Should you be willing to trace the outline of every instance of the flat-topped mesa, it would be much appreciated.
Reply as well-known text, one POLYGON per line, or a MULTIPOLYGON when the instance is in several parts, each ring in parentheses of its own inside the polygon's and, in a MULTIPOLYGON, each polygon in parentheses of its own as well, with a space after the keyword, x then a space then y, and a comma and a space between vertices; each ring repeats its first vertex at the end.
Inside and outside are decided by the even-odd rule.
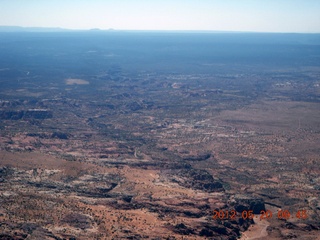
POLYGON ((252 210, 254 214, 260 214, 261 212, 266 210, 265 208, 265 204, 262 198, 260 198, 245 194, 236 194, 236 195, 231 197, 230 201, 231 205, 233 205, 236 211, 239 212, 245 211, 252 210))
POLYGON ((173 170, 168 174, 168 178, 172 181, 177 183, 182 186, 188 188, 196 189, 197 190, 201 190, 205 192, 217 192, 224 191, 223 185, 222 184, 218 179, 214 179, 212 175, 208 172, 206 170, 189 168, 191 169, 183 169, 173 170))

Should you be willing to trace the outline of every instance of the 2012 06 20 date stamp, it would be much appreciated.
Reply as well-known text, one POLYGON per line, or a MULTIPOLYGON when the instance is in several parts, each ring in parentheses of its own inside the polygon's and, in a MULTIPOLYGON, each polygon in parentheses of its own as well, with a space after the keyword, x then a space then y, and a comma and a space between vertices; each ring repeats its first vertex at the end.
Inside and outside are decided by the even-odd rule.
POLYGON ((213 213, 213 219, 217 219, 224 220, 228 219, 232 220, 236 218, 236 217, 240 217, 245 220, 248 219, 252 219, 256 216, 254 215, 259 215, 259 220, 270 219, 271 219, 275 216, 279 219, 284 219, 286 220, 290 218, 295 217, 299 219, 306 219, 308 218, 307 211, 302 209, 292 213, 288 210, 283 210, 281 209, 276 212, 273 213, 272 211, 268 210, 261 210, 259 214, 253 213, 253 210, 245 210, 241 212, 237 212, 236 210, 214 210, 213 213))

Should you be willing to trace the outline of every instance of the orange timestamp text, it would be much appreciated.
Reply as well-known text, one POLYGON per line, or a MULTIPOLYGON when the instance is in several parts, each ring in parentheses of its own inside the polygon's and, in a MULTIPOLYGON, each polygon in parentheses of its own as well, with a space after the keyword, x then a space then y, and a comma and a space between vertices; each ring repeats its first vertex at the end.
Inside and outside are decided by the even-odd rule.
MULTIPOLYGON (((271 219, 275 214, 278 219, 284 219, 286 220, 295 216, 296 218, 301 219, 306 219, 308 218, 307 211, 305 210, 298 210, 295 214, 291 214, 289 210, 281 210, 281 209, 274 213, 272 211, 268 210, 261 210, 259 214, 257 214, 260 220, 267 219, 271 219)), ((228 219, 232 220, 236 218, 236 217, 240 217, 245 220, 246 219, 252 219, 257 215, 253 213, 253 210, 245 210, 241 212, 240 213, 235 210, 214 210, 213 213, 213 219, 218 219, 223 220, 228 219)))

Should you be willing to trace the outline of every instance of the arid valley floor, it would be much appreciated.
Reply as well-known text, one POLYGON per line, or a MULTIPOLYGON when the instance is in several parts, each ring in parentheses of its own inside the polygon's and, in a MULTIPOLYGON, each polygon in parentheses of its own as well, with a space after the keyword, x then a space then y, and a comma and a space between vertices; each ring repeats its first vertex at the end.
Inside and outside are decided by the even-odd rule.
POLYGON ((143 71, 134 73, 115 67, 97 70, 95 74, 80 73, 67 76, 58 74, 51 78, 46 78, 53 70, 48 68, 46 73, 34 71, 30 66, 17 70, 9 67, 0 69, 0 239, 231 239, 306 239, 319 240, 320 220, 320 67, 278 68, 234 67, 228 72, 227 66, 213 65, 212 68, 224 69, 210 74, 194 73, 143 71))

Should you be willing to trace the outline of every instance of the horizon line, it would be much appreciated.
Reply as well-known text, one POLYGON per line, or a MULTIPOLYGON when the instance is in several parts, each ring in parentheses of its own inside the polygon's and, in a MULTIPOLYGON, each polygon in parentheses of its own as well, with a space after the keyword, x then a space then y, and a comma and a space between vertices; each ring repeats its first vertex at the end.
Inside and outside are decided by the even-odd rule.
POLYGON ((111 31, 118 32, 178 32, 193 33, 191 32, 200 33, 262 33, 285 34, 320 34, 320 32, 295 32, 287 31, 289 32, 283 31, 264 31, 242 30, 197 30, 193 29, 187 30, 178 29, 174 30, 162 29, 117 29, 111 28, 105 29, 97 28, 81 29, 77 29, 58 27, 28 27, 13 25, 12 26, 8 25, 0 25, 0 32, 83 32, 87 31, 92 32, 113 32, 111 31))

